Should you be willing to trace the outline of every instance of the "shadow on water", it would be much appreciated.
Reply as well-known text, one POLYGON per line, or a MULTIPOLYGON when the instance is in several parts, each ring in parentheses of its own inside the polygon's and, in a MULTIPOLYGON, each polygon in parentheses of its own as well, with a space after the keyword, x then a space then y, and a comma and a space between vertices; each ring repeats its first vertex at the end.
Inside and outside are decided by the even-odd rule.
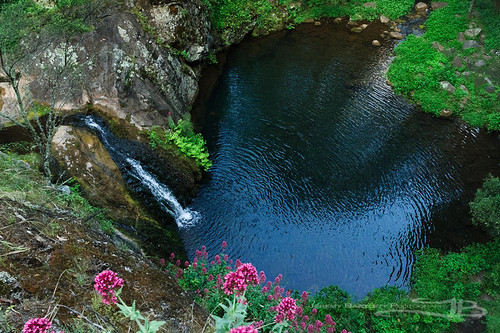
POLYGON ((342 25, 325 24, 321 26, 306 25, 259 40, 248 40, 230 51, 221 77, 208 101, 202 108, 206 117, 202 124, 214 164, 191 207, 204 217, 182 235, 189 254, 204 244, 213 253, 218 252, 221 241, 228 241, 230 253, 244 262, 252 262, 270 277, 282 273, 289 283, 288 288, 315 291, 326 285, 335 284, 359 297, 384 284, 405 286, 411 274, 415 250, 429 245, 453 251, 473 242, 485 241, 485 233, 470 224, 468 203, 488 172, 498 174, 499 144, 497 137, 456 121, 437 119, 422 113, 393 92, 386 84, 385 73, 391 60, 392 41, 384 41, 381 48, 372 47, 371 41, 379 37, 383 26, 372 24, 362 35, 351 35, 342 25))

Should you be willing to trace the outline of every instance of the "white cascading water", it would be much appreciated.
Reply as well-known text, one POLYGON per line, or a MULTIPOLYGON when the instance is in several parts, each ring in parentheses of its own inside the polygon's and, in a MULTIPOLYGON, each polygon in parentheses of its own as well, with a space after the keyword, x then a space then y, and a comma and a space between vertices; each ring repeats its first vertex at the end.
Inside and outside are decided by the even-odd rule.
POLYGON ((113 148, 111 146, 106 138, 106 133, 101 126, 94 121, 91 117, 87 116, 85 119, 85 124, 90 128, 92 128, 100 132, 102 136, 103 143, 123 158, 132 168, 131 175, 149 189, 151 193, 164 211, 170 214, 174 217, 177 224, 180 228, 194 225, 199 219, 199 213, 188 208, 184 209, 175 197, 171 190, 163 184, 153 175, 145 170, 141 165, 139 161, 129 157, 113 148))

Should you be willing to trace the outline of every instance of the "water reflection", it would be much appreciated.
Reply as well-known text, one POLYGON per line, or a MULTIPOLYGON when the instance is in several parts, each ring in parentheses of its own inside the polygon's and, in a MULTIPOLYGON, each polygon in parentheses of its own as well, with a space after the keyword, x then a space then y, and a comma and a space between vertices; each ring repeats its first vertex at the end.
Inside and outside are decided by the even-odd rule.
POLYGON ((404 285, 410 276, 415 250, 429 244, 452 248, 480 238, 482 234, 468 224, 467 202, 483 176, 498 167, 486 155, 498 157, 498 143, 495 137, 478 134, 477 130, 446 120, 433 119, 420 113, 399 97, 395 97, 385 82, 384 72, 390 61, 391 44, 378 49, 371 47, 371 39, 380 32, 374 28, 354 42, 347 41, 345 30, 328 25, 320 27, 305 26, 267 40, 243 43, 230 54, 223 76, 209 103, 204 133, 209 142, 214 165, 191 208, 200 212, 204 219, 183 236, 189 252, 204 244, 214 253, 223 239, 229 242, 230 252, 244 261, 253 263, 270 277, 282 273, 291 288, 313 291, 333 283, 358 296, 385 284, 404 285), (447 237, 451 229, 455 236, 447 237))

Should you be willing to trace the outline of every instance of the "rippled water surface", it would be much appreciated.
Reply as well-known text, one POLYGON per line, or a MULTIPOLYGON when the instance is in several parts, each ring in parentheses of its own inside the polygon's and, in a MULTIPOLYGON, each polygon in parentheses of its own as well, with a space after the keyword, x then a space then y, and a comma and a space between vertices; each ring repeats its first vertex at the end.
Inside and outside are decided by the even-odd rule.
POLYGON ((414 250, 429 245, 452 249, 482 238, 481 232, 469 225, 466 204, 483 176, 497 169, 498 139, 453 121, 438 119, 422 114, 392 92, 385 82, 384 73, 390 61, 391 46, 371 47, 371 40, 381 32, 372 28, 356 41, 340 28, 328 24, 318 27, 309 25, 259 41, 246 41, 229 53, 225 70, 206 108, 205 134, 215 163, 190 208, 199 212, 203 218, 194 226, 181 231, 185 244, 191 254, 202 244, 212 253, 218 252, 221 240, 227 240, 230 254, 244 262, 252 262, 270 278, 282 273, 289 288, 314 291, 333 283, 358 296, 362 296, 372 289, 387 284, 404 286, 410 276, 414 250))

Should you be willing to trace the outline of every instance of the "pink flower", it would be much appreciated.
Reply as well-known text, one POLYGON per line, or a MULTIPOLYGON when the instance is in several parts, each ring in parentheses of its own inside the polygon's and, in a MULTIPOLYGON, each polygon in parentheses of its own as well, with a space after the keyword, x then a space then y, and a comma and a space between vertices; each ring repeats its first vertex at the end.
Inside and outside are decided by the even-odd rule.
POLYGON ((264 283, 266 280, 266 276, 264 272, 265 271, 262 271, 259 273, 260 283, 264 283))
POLYGON ((185 261, 184 265, 186 266, 184 267, 189 267, 189 262, 187 261, 185 261))
POLYGON ((305 291, 304 291, 301 296, 303 302, 306 302, 308 298, 308 293, 305 291))
POLYGON ((47 318, 33 318, 29 320, 25 323, 22 333, 45 333, 51 328, 52 324, 47 318))
POLYGON ((332 315, 327 314, 325 317, 325 324, 328 325, 335 326, 336 324, 333 320, 331 316, 332 315))
POLYGON ((215 263, 220 264, 221 262, 220 256, 218 255, 217 254, 214 258, 215 263))
POLYGON ((258 330, 256 329, 251 325, 247 326, 242 326, 235 328, 232 329, 228 332, 231 333, 258 333, 258 330))
POLYGON ((110 270, 105 270, 96 276, 95 281, 94 288, 100 295, 103 303, 108 304, 116 304, 117 299, 115 295, 115 289, 121 288, 124 283, 124 279, 118 278, 116 273, 110 270))
POLYGON ((293 298, 287 297, 282 299, 280 303, 275 310, 279 313, 275 316, 275 322, 279 323, 283 321, 284 320, 288 320, 290 321, 294 319, 298 309, 296 302, 293 298))
POLYGON ((214 278, 212 274, 211 273, 208 277, 208 281, 212 281, 214 278))
POLYGON ((314 316, 317 314, 317 309, 313 308, 311 311, 313 317, 314 316))
POLYGON ((254 285, 259 283, 257 271, 255 267, 249 263, 239 265, 236 271, 230 272, 224 277, 225 281, 223 285, 226 294, 230 295, 234 292, 237 296, 243 294, 246 289, 249 285, 254 285))
POLYGON ((165 263, 165 259, 162 258, 160 261, 160 265, 163 266, 165 263))
POLYGON ((170 260, 173 260, 175 258, 175 254, 173 253, 171 253, 170 256, 170 260))
POLYGON ((221 245, 223 249, 227 247, 227 245, 226 241, 222 241, 222 245, 221 245))

